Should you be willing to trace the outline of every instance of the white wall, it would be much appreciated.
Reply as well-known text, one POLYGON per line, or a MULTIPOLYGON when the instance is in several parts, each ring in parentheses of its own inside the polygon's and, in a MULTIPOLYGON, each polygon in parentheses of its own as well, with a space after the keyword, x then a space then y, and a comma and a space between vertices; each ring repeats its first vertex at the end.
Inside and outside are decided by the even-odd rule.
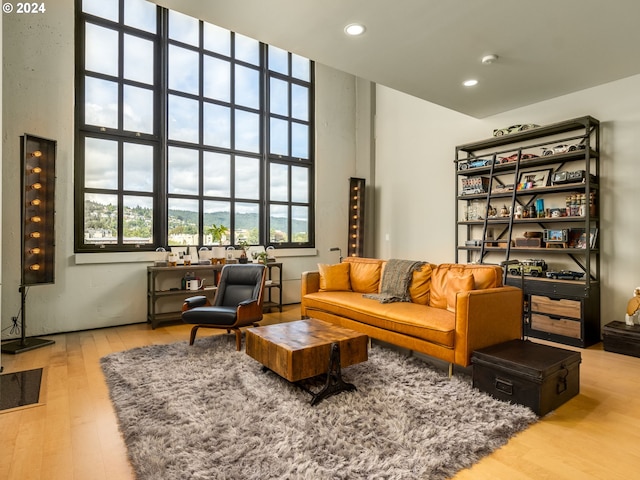
POLYGON ((640 202, 640 187, 638 181, 637 138, 640 131, 640 75, 525 107, 481 120, 474 119, 384 87, 377 87, 377 118, 376 185, 379 228, 376 233, 376 256, 423 259, 436 263, 454 260, 454 193, 455 171, 452 162, 455 156, 455 145, 489 138, 493 129, 520 123, 546 124, 590 114, 601 121, 601 190, 599 196, 601 220, 599 239, 601 251, 601 320, 603 325, 613 320, 622 320, 634 287, 640 286, 640 250, 637 246, 640 235, 640 215, 635 211, 640 202))
POLYGON ((484 138, 478 120, 388 88, 377 86, 376 109, 376 233, 376 256, 383 258, 396 258, 419 259, 437 263, 454 261, 454 188, 455 182, 453 162, 455 145, 477 137, 484 138))
MULTIPOLYGON (((20 136, 27 133, 57 140, 56 223, 56 261, 55 284, 34 286, 29 289, 26 308, 27 336, 94 328, 146 321, 146 267, 151 264, 153 254, 96 254, 74 255, 73 167, 74 163, 74 0, 58 0, 47 3, 47 14, 29 15, 4 14, 3 134, 2 195, 2 277, 3 281, 1 318, 2 338, 16 338, 4 331, 11 323, 11 317, 19 315, 20 297, 18 290, 20 279, 20 136)), ((313 250, 305 256, 280 257, 284 264, 284 302, 298 302, 300 271, 315 269, 318 262, 329 263, 338 261, 337 253, 330 253, 329 248, 336 245, 346 249, 346 204, 348 192, 348 178, 355 175, 355 77, 316 64, 316 97, 332 101, 317 101, 316 157, 320 166, 316 172, 317 257, 313 250)))

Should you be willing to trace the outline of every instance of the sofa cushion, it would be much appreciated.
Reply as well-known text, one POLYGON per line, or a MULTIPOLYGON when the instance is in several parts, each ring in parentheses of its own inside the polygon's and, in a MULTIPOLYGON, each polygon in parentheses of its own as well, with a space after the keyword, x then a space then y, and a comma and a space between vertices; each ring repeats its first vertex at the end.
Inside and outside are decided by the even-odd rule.
POLYGON ((354 292, 365 293, 378 293, 381 276, 382 266, 382 261, 378 259, 374 259, 357 257, 347 257, 342 261, 350 264, 350 271, 349 273, 351 288, 354 292))
POLYGON ((336 291, 310 293, 304 296, 304 304, 308 315, 313 317, 313 309, 325 311, 376 327, 422 339, 441 345, 453 348, 455 339, 455 315, 445 309, 439 309, 408 302, 381 303, 376 300, 364 298, 361 293, 336 291))
POLYGON ((431 287, 429 305, 438 308, 447 308, 447 273, 451 271, 460 275, 467 273, 472 273, 474 280, 474 285, 475 289, 482 289, 493 288, 502 286, 502 271, 501 267, 493 265, 453 264, 445 264, 434 266, 431 278, 431 287))
POLYGON ((350 268, 350 263, 341 263, 333 265, 323 264, 318 264, 318 267, 320 275, 320 291, 350 291, 351 287, 349 274, 350 268))
POLYGON ((456 272, 449 271, 447 274, 447 311, 455 312, 456 307, 457 293, 470 291, 474 289, 474 277, 472 273, 466 273, 460 274, 456 272))
POLYGON ((420 269, 413 272, 412 279, 409 290, 412 302, 422 305, 428 305, 430 294, 432 269, 431 264, 425 263, 420 269))

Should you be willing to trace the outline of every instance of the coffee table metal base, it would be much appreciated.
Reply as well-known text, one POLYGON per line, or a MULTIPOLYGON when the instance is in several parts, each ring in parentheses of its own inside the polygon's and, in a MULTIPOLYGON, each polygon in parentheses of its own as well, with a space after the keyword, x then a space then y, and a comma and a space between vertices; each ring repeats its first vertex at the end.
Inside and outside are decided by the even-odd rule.
POLYGON ((341 392, 346 391, 358 391, 355 385, 344 381, 341 374, 340 361, 340 347, 338 343, 331 344, 331 352, 329 362, 328 370, 326 374, 326 380, 325 384, 321 390, 315 393, 304 385, 302 381, 296 383, 298 386, 312 395, 311 405, 314 406, 321 402, 324 399, 341 392))

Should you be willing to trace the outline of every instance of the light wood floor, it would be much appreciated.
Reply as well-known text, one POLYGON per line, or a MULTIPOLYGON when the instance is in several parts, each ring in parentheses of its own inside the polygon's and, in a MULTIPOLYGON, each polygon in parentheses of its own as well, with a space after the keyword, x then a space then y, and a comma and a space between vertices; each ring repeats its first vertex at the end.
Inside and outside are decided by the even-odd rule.
MULTIPOLYGON (((5 373, 45 367, 45 388, 42 405, 0 413, 0 479, 93 480, 126 480, 134 478, 99 364, 99 358, 109 353, 144 345, 169 343, 188 339, 189 326, 171 323, 153 330, 145 324, 127 326, 52 336, 56 344, 16 355, 1 355, 5 373)), ((603 351, 601 344, 586 350, 576 349, 582 353, 581 394, 512 439, 507 445, 456 476, 456 480, 479 479, 602 479, 606 480, 640 478, 640 359, 603 351)), ((299 319, 299 305, 285 307, 285 312, 268 314, 262 324, 299 319)), ((214 331, 205 331, 198 335, 211 335, 214 331)))

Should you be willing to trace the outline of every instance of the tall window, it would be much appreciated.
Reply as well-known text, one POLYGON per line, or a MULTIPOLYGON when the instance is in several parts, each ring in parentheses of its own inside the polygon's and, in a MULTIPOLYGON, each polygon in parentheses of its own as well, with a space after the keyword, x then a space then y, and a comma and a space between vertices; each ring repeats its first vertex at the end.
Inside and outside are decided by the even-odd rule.
POLYGON ((77 0, 79 12, 77 56, 76 229, 76 251, 122 251, 180 245, 211 245, 219 239, 212 233, 223 230, 221 245, 248 243, 289 247, 313 245, 313 63, 304 58, 188 16, 158 7, 143 0, 77 0))

